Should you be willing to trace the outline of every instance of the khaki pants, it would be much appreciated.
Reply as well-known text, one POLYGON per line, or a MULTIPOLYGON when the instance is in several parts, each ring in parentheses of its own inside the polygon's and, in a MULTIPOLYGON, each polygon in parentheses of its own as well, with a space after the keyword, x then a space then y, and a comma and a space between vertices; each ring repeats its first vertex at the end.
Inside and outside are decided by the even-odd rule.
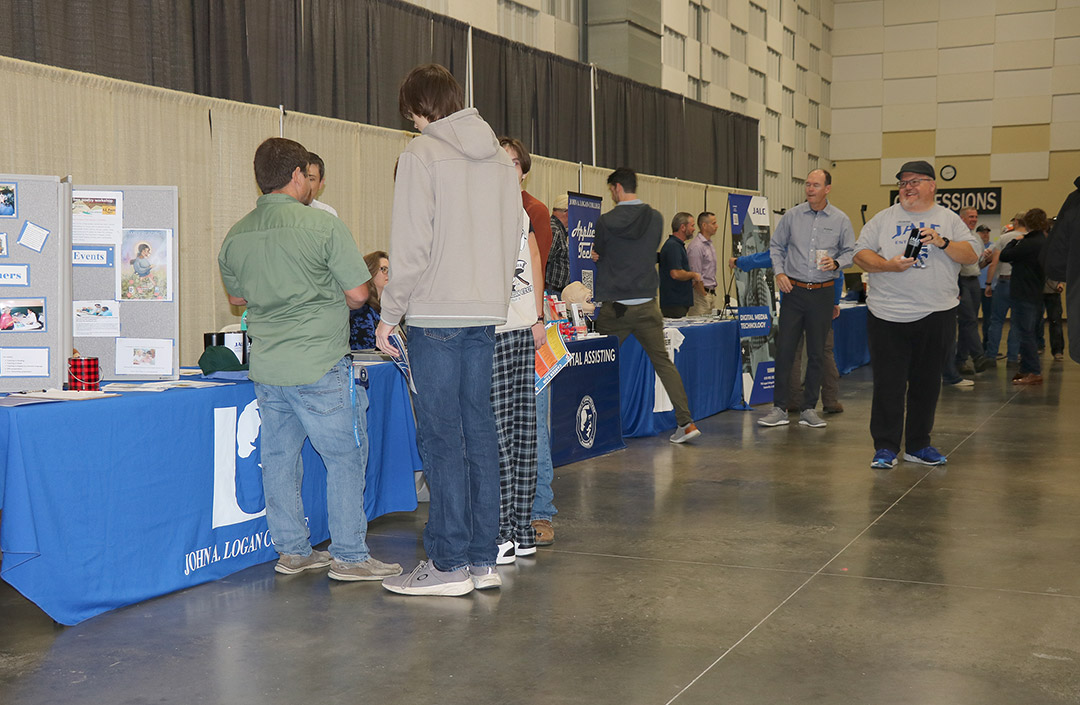
POLYGON ((715 307, 714 303, 716 295, 707 293, 703 296, 694 290, 694 303, 687 313, 688 316, 702 316, 711 315, 715 307))

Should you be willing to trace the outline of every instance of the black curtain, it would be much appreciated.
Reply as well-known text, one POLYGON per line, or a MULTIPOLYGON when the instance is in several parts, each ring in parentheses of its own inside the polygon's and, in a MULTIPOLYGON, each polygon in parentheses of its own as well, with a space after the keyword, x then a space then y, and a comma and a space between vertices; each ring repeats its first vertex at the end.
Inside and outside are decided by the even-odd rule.
POLYGON ((519 138, 531 152, 566 161, 591 161, 591 148, 588 95, 590 83, 589 67, 494 35, 473 29, 473 92, 475 105, 480 113, 498 134, 519 138))
MULTIPOLYGON (((0 0, 0 55, 194 93, 393 128, 411 127, 398 113, 397 94, 401 80, 413 66, 431 62, 444 64, 465 86, 469 26, 399 0, 0 0)), ((633 167, 643 173, 750 189, 757 188, 757 121, 603 71, 596 71, 597 164, 633 167)), ((474 101, 496 132, 520 138, 532 152, 567 161, 592 163, 589 102, 590 67, 474 29, 473 34, 474 101)))

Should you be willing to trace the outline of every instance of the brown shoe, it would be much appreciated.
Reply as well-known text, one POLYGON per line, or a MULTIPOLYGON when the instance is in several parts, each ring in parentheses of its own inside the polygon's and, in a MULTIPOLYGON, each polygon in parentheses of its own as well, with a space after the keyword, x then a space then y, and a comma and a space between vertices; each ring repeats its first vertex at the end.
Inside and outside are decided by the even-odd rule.
POLYGON ((1063 353, 1054 353, 1052 358, 1056 361, 1061 361, 1065 358, 1064 357, 1063 353))
POLYGON ((835 414, 844 412, 844 406, 838 402, 831 405, 823 405, 823 409, 824 413, 829 414, 835 414))
POLYGON ((546 546, 554 544, 554 530, 551 520, 540 519, 531 521, 531 525, 536 532, 535 546, 546 546))
POLYGON ((1013 380, 1013 384, 1020 385, 1039 385, 1043 383, 1043 379, 1042 375, 1031 373, 1029 373, 1020 378, 1013 380))

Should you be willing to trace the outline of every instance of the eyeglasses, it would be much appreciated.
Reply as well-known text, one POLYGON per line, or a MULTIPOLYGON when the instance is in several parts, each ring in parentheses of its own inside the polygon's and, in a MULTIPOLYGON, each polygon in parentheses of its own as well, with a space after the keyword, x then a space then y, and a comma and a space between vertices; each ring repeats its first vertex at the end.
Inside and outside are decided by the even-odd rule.
POLYGON ((921 179, 902 180, 897 182, 897 186, 900 188, 904 188, 909 185, 916 186, 921 183, 926 182, 930 182, 934 180, 925 178, 921 179))
POLYGON ((388 274, 389 269, 388 266, 381 266, 379 269, 380 272, 384 274, 388 274))

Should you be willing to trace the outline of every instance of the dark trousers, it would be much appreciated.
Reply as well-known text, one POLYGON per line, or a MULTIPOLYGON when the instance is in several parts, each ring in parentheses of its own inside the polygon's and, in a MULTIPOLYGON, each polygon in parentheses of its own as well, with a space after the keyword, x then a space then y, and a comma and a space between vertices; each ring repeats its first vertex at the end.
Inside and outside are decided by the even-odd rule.
MULTIPOLYGON (((1052 354, 1063 354, 1065 349, 1063 329, 1061 293, 1043 293, 1043 306, 1045 310, 1045 320, 1049 327, 1050 347, 1052 354)), ((1038 349, 1045 350, 1044 328, 1042 310, 1040 310, 1040 315, 1036 325, 1036 337, 1038 349)))
POLYGON ((980 340, 977 318, 982 296, 982 290, 979 285, 977 276, 971 277, 960 276, 958 281, 959 287, 959 305, 957 309, 957 321, 958 325, 957 338, 956 363, 960 365, 969 358, 974 360, 982 356, 982 352, 984 347, 980 340))
MULTIPOLYGON (((839 374, 834 355, 834 338, 833 329, 830 324, 824 345, 823 370, 821 389, 821 399, 823 407, 827 409, 837 407, 839 403, 839 374)), ((796 351, 790 378, 789 396, 795 396, 801 399, 803 391, 803 384, 802 355, 805 337, 799 341, 796 351)))
POLYGON ((817 406, 824 368, 824 351, 825 339, 831 326, 834 296, 833 287, 810 290, 794 287, 791 292, 784 295, 781 301, 774 383, 774 405, 785 410, 789 407, 790 381, 796 353, 801 337, 805 334, 805 349, 807 357, 807 369, 800 409, 812 409, 817 406))
POLYGON ((1036 324, 1043 302, 1023 300, 1014 298, 1012 302, 1012 324, 1019 329, 1020 356, 1019 373, 1024 374, 1041 374, 1041 362, 1038 354, 1036 334, 1036 324))
POLYGON ((661 306, 660 311, 664 317, 675 319, 685 317, 690 307, 688 306, 661 306))
POLYGON ((873 374, 873 391, 870 427, 875 449, 887 449, 900 454, 902 433, 907 452, 915 452, 930 445, 930 435, 933 428, 947 341, 956 327, 956 308, 932 313, 914 322, 896 323, 883 320, 868 312, 867 327, 873 374))

